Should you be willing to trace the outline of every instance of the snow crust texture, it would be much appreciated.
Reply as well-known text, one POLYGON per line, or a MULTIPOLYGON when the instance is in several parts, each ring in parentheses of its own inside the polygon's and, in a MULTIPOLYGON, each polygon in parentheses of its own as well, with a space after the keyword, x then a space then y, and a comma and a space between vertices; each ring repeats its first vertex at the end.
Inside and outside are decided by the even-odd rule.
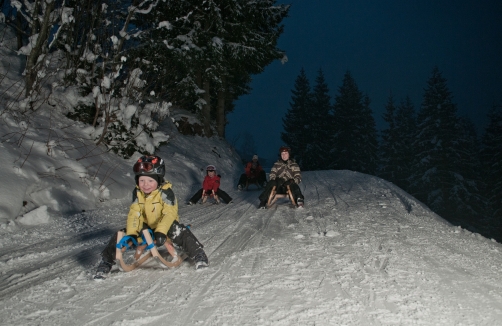
MULTIPOLYGON (((210 262, 209 268, 197 272, 187 261, 175 270, 162 269, 153 261, 130 273, 115 272, 104 282, 95 282, 91 278, 101 250, 111 234, 125 223, 127 204, 119 201, 96 210, 58 219, 56 224, 43 225, 7 236, 0 249, 0 319, 7 325, 139 325, 155 323, 174 325, 502 325, 502 307, 501 244, 449 224, 397 187, 378 178, 350 171, 304 172, 301 187, 306 199, 304 210, 293 209, 282 199, 269 210, 257 210, 259 191, 238 192, 227 187, 226 191, 234 197, 234 204, 180 206, 181 222, 192 225, 192 230, 205 246, 210 262)), ((188 198, 193 185, 182 185, 180 202, 188 198)))

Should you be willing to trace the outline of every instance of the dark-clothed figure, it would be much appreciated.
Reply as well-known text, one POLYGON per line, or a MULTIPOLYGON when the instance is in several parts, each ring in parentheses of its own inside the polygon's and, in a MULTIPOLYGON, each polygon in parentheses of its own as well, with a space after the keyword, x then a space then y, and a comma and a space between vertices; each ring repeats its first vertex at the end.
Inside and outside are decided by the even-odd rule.
POLYGON ((292 159, 290 159, 290 147, 282 146, 279 151, 280 153, 280 158, 273 166, 269 175, 269 181, 266 187, 259 197, 260 201, 259 208, 265 208, 271 192, 275 185, 277 193, 287 193, 287 187, 289 186, 297 206, 303 206, 304 202, 304 197, 300 189, 299 184, 301 181, 301 173, 299 165, 292 159))
POLYGON ((255 154, 252 159, 252 161, 248 162, 245 167, 245 172, 240 177, 238 184, 238 189, 243 190, 248 183, 253 183, 257 182, 260 187, 266 187, 266 174, 258 160, 258 155, 255 154))

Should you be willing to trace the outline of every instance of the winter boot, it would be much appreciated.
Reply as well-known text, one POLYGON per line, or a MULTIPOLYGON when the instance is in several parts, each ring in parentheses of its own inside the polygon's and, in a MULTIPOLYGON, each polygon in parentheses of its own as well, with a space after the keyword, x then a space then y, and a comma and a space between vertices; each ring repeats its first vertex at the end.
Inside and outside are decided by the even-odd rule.
POLYGON ((303 208, 304 204, 304 199, 300 197, 297 199, 297 207, 299 208, 303 208))
POLYGON ((195 268, 196 270, 208 267, 208 259, 204 251, 200 249, 193 259, 195 263, 195 268))
POLYGON ((104 260, 102 260, 98 266, 95 274, 94 277, 95 280, 100 280, 105 279, 110 272, 113 264, 104 260))

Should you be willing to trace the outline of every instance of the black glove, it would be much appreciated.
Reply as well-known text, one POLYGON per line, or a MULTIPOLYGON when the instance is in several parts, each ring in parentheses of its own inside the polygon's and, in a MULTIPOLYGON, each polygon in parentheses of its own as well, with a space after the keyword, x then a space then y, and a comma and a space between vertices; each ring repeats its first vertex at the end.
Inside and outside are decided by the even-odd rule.
POLYGON ((155 232, 154 235, 156 243, 157 248, 158 247, 163 246, 167 239, 167 235, 163 233, 159 232, 155 232))

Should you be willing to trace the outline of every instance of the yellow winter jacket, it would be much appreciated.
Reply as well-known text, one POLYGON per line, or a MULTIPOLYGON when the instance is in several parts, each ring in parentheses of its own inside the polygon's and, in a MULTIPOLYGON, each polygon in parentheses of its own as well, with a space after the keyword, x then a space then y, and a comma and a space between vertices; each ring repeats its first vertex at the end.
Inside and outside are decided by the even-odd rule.
POLYGON ((178 209, 178 204, 172 188, 172 184, 167 181, 147 196, 136 186, 136 196, 133 195, 133 203, 131 204, 127 219, 126 235, 138 236, 145 224, 155 232, 160 232, 166 235, 174 220, 179 222, 178 209))

